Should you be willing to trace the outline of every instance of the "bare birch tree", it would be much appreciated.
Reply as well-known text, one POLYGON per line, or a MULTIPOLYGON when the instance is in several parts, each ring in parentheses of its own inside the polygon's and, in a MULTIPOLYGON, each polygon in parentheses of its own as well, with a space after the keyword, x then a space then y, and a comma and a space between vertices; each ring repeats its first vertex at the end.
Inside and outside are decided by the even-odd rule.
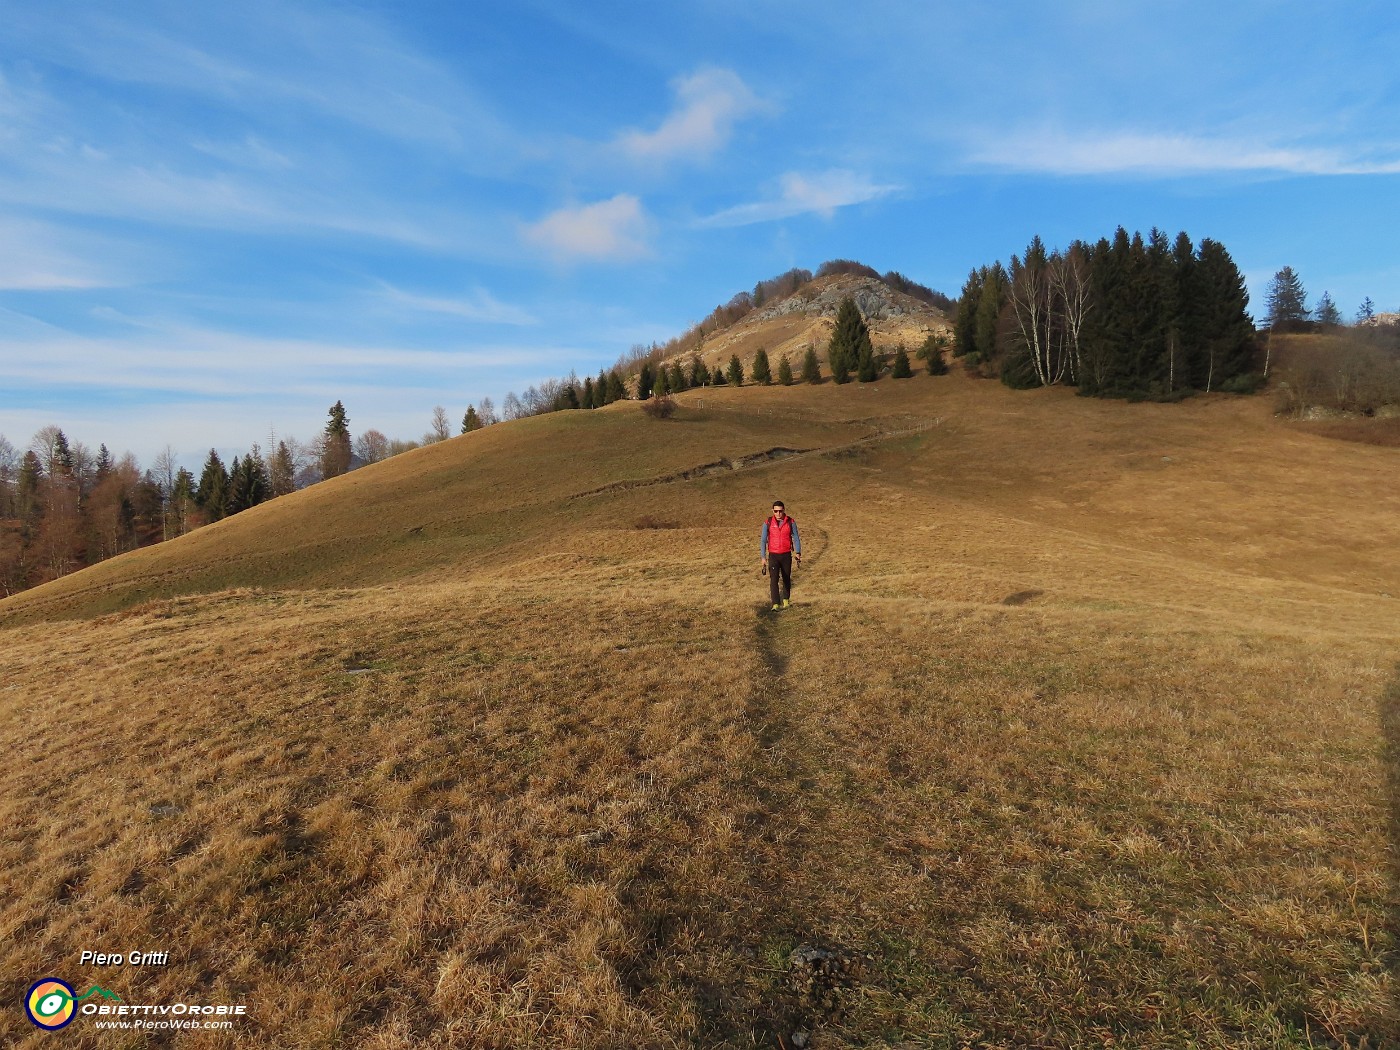
POLYGON ((371 464, 379 462, 389 457, 390 453, 390 442, 386 435, 375 429, 368 429, 354 439, 354 451, 357 458, 364 464, 371 464))
POLYGON ((434 443, 446 440, 451 436, 450 423, 445 408, 440 405, 434 407, 430 432, 424 437, 424 443, 434 443))
POLYGON ((1056 253, 1051 259, 1050 276, 1052 288, 1059 312, 1068 352, 1069 380, 1077 384, 1083 371, 1082 336, 1086 320, 1093 308, 1091 276, 1084 246, 1076 241, 1065 254, 1056 253))
POLYGON ((0 519, 16 517, 17 504, 16 490, 19 462, 18 450, 0 433, 0 519))
POLYGON ((176 516, 172 500, 175 480, 178 470, 177 454, 171 445, 167 444, 155 457, 152 467, 152 474, 160 491, 162 511, 162 540, 170 539, 174 531, 172 525, 176 516))
POLYGON ((1048 264, 1044 247, 1037 235, 1028 248, 1024 261, 1012 255, 1009 295, 1018 329, 1029 354, 1037 380, 1043 386, 1049 386, 1059 380, 1050 345, 1050 324, 1051 288, 1048 264))

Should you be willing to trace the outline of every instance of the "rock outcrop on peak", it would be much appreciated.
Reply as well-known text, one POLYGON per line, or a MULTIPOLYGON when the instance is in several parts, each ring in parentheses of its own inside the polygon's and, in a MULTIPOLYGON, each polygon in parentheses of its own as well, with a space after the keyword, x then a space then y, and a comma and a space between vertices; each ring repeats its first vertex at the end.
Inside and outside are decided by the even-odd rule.
MULTIPOLYGON (((736 354, 747 373, 759 348, 765 350, 775 366, 779 357, 786 355, 795 372, 809 347, 814 349, 820 362, 826 362, 826 352, 840 304, 847 296, 854 301, 869 326, 876 353, 893 353, 898 344, 913 352, 931 334, 952 335, 951 320, 944 312, 926 302, 893 289, 875 277, 837 273, 808 282, 791 295, 757 309, 738 322, 705 338, 698 352, 709 368, 722 367, 736 354)), ((697 351, 689 351, 680 356, 689 361, 697 351)))
POLYGON ((763 321, 799 313, 812 317, 835 317, 842 300, 847 297, 852 298, 867 322, 888 320, 916 313, 940 313, 935 308, 919 300, 891 289, 883 282, 875 278, 841 275, 815 280, 796 293, 773 305, 757 311, 744 321, 763 321))

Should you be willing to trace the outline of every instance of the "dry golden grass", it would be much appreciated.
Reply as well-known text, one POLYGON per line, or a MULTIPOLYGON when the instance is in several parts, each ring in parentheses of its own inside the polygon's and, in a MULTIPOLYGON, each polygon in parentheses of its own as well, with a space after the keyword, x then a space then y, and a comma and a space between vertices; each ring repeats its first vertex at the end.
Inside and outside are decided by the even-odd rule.
MULTIPOLYGON (((1095 402, 1058 391, 1019 394, 957 376, 901 383, 687 393, 674 421, 649 421, 632 405, 512 423, 403 457, 0 603, 4 970, 11 1003, 40 975, 108 984, 129 1000, 200 995, 249 1003, 240 1032, 186 1034, 179 1046, 566 1047, 781 1046, 803 1028, 818 1046, 1395 1046, 1395 789, 1400 722, 1397 452, 1317 438, 1272 421, 1265 399, 1205 398, 1170 406, 1095 402), (752 534, 775 495, 798 517, 807 554, 788 613, 766 615, 752 534), (800 943, 838 944, 873 956, 860 989, 833 1013, 786 987, 786 955, 800 943), (82 948, 170 950, 165 970, 79 968, 82 948), (692 467, 778 447, 814 452, 667 482, 692 467)), ((17 1009, 0 1013, 0 1041, 111 1046, 82 1018, 59 1038, 31 1031, 17 1009)))
POLYGON ((1300 422, 1293 425, 1301 431, 1333 439, 1400 449, 1400 417, 1363 418, 1300 422))

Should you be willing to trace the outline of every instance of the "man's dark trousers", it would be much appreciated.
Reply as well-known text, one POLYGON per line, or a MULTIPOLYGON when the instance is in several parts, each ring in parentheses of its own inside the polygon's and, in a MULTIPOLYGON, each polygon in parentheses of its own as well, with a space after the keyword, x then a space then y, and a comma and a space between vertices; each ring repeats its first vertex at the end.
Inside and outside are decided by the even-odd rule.
POLYGON ((770 592, 772 604, 776 605, 782 600, 789 599, 791 590, 792 552, 774 553, 770 551, 768 555, 768 574, 770 582, 770 592), (780 573, 782 585, 780 598, 779 589, 779 577, 780 573))

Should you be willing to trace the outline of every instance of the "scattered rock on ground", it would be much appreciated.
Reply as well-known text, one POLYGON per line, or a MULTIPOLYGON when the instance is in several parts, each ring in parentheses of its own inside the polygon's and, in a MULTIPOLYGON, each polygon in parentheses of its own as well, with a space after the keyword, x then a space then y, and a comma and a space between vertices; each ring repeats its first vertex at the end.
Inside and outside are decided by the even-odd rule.
POLYGON ((860 988, 866 967, 872 960, 871 955, 835 946, 820 946, 803 944, 796 948, 789 956, 789 986, 822 1012, 835 1015, 844 1011, 846 994, 860 988))

